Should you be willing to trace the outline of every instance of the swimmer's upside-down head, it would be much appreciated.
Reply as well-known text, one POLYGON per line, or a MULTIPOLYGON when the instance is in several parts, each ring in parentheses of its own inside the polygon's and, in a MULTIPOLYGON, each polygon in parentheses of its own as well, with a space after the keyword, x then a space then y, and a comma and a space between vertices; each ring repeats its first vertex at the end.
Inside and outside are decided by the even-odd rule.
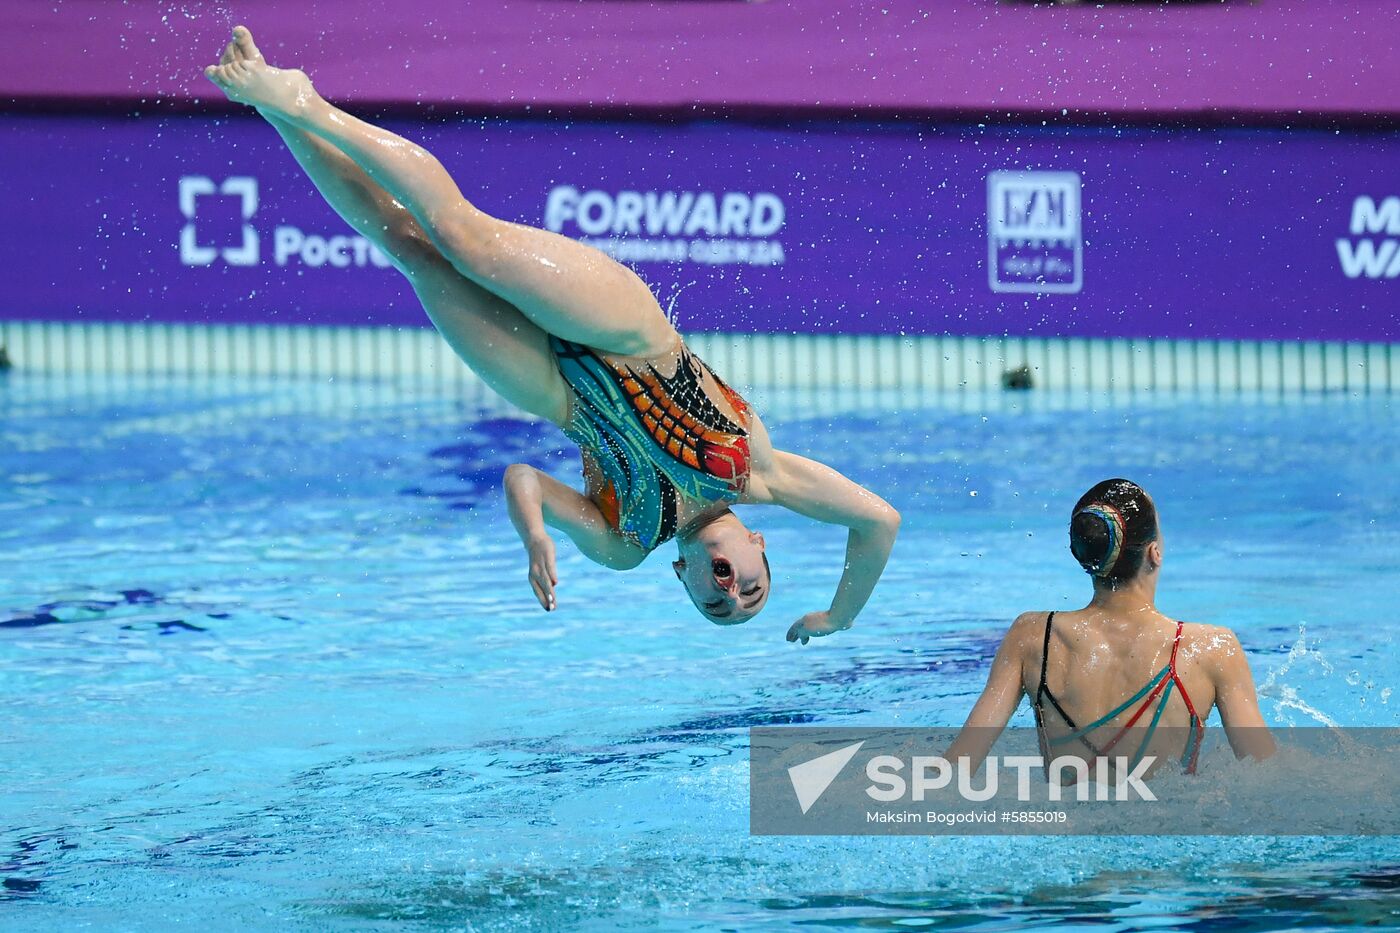
POLYGON ((766 604, 771 589, 772 579, 762 534, 748 529, 732 511, 727 511, 691 532, 676 537, 680 554, 672 566, 692 602, 705 618, 717 625, 735 625, 748 621, 760 612, 766 604))

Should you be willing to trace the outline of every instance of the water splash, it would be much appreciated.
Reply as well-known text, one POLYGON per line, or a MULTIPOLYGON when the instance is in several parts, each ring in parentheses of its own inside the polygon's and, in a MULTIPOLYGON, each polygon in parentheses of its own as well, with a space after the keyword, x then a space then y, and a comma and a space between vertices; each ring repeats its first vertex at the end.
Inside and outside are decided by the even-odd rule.
POLYGON ((1270 671, 1265 679, 1257 688, 1259 699, 1272 701, 1275 720, 1294 725, 1295 721, 1287 711, 1297 711, 1317 723, 1333 728, 1340 728, 1340 723, 1307 702, 1296 687, 1283 678, 1292 671, 1295 665, 1315 664, 1324 677, 1333 674, 1333 666, 1318 648, 1319 640, 1315 639, 1309 644, 1306 632, 1307 622, 1299 622, 1298 635, 1283 663, 1270 671))
POLYGON ((697 280, 691 280, 676 287, 666 302, 663 312, 666 319, 674 328, 679 329, 679 319, 676 309, 677 302, 684 291, 696 284, 697 280))

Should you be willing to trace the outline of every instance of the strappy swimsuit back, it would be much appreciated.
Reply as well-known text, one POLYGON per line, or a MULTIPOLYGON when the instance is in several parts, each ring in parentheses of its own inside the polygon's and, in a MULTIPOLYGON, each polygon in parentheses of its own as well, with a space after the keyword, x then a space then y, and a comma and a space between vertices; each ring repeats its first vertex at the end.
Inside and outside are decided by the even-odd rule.
POLYGON ((1195 774, 1204 726, 1177 672, 1177 656, 1184 623, 1178 622, 1168 664, 1150 679, 1140 691, 1103 716, 1083 727, 1078 726, 1050 691, 1047 684, 1048 657, 1054 612, 1050 612, 1046 622, 1040 678, 1033 705, 1037 726, 1048 763, 1049 747, 1078 740, 1096 757, 1107 756, 1156 702, 1156 708, 1147 727, 1147 732, 1132 759, 1129 771, 1136 767, 1145 753, 1174 688, 1178 690, 1190 714, 1190 735, 1181 762, 1186 773, 1195 774), (1140 704, 1127 722, 1104 745, 1097 745, 1088 736, 1134 706, 1140 704), (1046 738, 1044 705, 1047 700, 1072 732, 1053 739, 1046 738))
POLYGON ((573 392, 565 434, 581 448, 591 495, 610 525, 625 538, 650 551, 676 534, 682 498, 707 502, 735 501, 746 487, 750 468, 748 433, 750 414, 746 401, 710 371, 704 362, 681 343, 674 375, 664 376, 651 361, 632 362, 601 355, 596 350, 552 336, 549 341, 561 373, 573 392), (704 377, 711 378, 741 423, 729 419, 704 390, 704 377))

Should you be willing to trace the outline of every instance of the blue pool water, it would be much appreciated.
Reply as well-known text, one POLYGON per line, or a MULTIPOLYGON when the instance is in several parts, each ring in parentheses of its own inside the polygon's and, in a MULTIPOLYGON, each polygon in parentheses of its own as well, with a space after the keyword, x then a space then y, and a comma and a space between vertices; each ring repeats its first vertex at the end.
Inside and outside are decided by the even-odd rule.
POLYGON ((670 546, 625 576, 595 569, 561 546, 560 611, 546 616, 534 603, 497 488, 503 466, 523 459, 572 479, 577 464, 557 432, 429 390, 318 382, 75 382, 14 374, 0 384, 0 878, 0 927, 35 930, 208 928, 711 929, 865 928, 1246 930, 1400 923, 1400 850, 1390 838, 762 838, 748 835, 746 728, 770 723, 959 725, 979 688, 1001 631, 1019 611, 1081 605, 1088 586, 1064 547, 1067 509, 1091 482, 1118 473, 1140 480, 1159 500, 1168 555, 1160 606, 1174 616, 1233 625, 1249 650, 1270 723, 1400 726, 1395 685, 1400 426, 1388 396, 1280 399, 1178 396, 800 396, 755 392, 777 444, 824 459, 885 495, 906 517, 889 574, 855 630, 799 648, 782 639, 790 620, 826 604, 838 571, 844 535, 778 512, 749 514, 768 539, 777 585, 765 615, 741 628, 717 628, 692 615, 669 572, 670 546))

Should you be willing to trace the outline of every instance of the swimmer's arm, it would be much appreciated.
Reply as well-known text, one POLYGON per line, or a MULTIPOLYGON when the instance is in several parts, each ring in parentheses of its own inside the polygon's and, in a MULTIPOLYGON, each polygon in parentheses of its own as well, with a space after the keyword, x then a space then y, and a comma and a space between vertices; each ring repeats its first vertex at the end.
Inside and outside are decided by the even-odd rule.
POLYGON ((1227 628, 1211 627, 1207 636, 1210 641, 1211 673, 1215 688, 1216 704, 1230 744, 1237 758, 1267 759, 1277 751, 1276 743, 1263 719, 1247 657, 1236 635, 1227 628))
POLYGON ((554 587, 558 585, 553 543, 545 526, 551 526, 565 532, 586 557, 606 567, 621 570, 637 566, 647 556, 643 550, 615 533, 595 504, 577 491, 526 464, 512 464, 505 472, 504 482, 511 521, 530 555, 530 583, 545 610, 556 608, 554 587))
POLYGON ((824 464, 776 449, 773 453, 772 469, 765 482, 768 500, 819 521, 846 526, 849 530, 844 571, 829 609, 824 612, 809 613, 790 628, 787 640, 807 642, 808 638, 850 628, 867 601, 883 572, 900 526, 900 514, 881 498, 824 464))
POLYGON ((969 759, 969 774, 975 774, 1019 705, 1024 693, 1023 661, 1025 654, 1025 638, 1042 614, 1026 612, 1016 619, 1003 639, 993 660, 986 685, 956 738, 943 757, 956 765, 961 757, 969 759))

